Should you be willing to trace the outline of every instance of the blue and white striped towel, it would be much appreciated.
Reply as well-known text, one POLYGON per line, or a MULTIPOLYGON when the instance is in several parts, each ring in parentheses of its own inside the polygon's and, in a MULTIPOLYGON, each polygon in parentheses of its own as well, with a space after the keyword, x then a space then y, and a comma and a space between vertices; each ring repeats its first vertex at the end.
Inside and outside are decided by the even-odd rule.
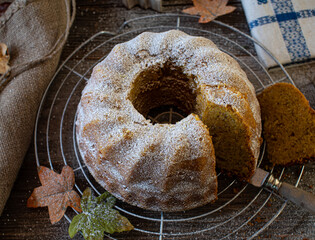
MULTIPOLYGON (((242 0, 242 3, 249 26, 251 31, 251 35, 265 46, 282 64, 295 63, 315 58, 315 0, 242 0)), ((276 66, 276 63, 266 52, 256 45, 255 47, 259 57, 266 67, 276 66)))

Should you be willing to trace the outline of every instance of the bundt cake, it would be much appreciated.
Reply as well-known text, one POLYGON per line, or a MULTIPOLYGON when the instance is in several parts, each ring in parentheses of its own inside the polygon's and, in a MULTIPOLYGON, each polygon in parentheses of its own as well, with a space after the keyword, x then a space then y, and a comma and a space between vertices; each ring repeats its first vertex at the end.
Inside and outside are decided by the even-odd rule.
POLYGON ((99 184, 118 198, 133 205, 152 210, 173 211, 187 210, 211 202, 217 198, 217 183, 215 164, 242 179, 248 179, 254 173, 259 153, 261 128, 260 109, 253 87, 236 61, 221 51, 209 39, 190 36, 180 31, 172 30, 161 33, 152 33, 146 32, 129 41, 115 46, 105 59, 94 68, 92 75, 83 91, 81 100, 78 106, 76 128, 77 141, 80 152, 89 170, 99 184), (164 105, 173 105, 187 113, 187 117, 174 124, 153 124, 145 117, 151 109, 164 105))
POLYGON ((306 162, 309 160, 315 160, 315 111, 310 106, 309 102, 299 90, 291 84, 287 83, 277 83, 265 89, 265 90, 257 96, 261 107, 261 113, 263 124, 263 134, 266 141, 267 156, 270 162, 276 165, 286 166, 306 162))

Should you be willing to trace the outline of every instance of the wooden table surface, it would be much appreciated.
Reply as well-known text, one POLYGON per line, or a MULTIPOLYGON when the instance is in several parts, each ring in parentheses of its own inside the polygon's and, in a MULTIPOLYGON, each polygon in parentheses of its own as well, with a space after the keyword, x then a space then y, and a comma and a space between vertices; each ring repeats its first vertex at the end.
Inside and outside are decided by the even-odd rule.
MULTIPOLYGON (((71 239, 68 235, 68 221, 64 218, 56 224, 50 225, 47 208, 30 209, 26 208, 26 202, 34 188, 40 186, 36 169, 34 144, 31 144, 15 184, 0 220, 0 239, 13 239, 17 240, 28 239, 34 240, 41 239, 71 239)), ((116 32, 119 27, 126 21, 138 17, 158 14, 151 10, 145 10, 138 7, 128 10, 122 5, 121 1, 113 0, 77 0, 77 12, 76 19, 71 29, 68 41, 63 51, 61 62, 65 60, 81 43, 100 31, 116 32)), ((258 235, 257 239, 315 239, 315 218, 305 211, 298 208, 289 203, 281 214, 263 231, 258 235)), ((286 68, 297 85, 309 100, 313 108, 315 108, 315 63, 310 63, 299 66, 286 68)), ((226 239, 244 239, 260 229, 274 216, 279 208, 277 197, 271 197, 264 210, 246 225, 246 229, 230 236, 226 239)), ((232 0, 229 4, 237 7, 236 11, 228 15, 219 17, 218 20, 234 27, 245 33, 249 34, 249 30, 241 4, 239 0, 232 0)), ((315 193, 315 164, 307 163, 299 186, 307 191, 315 193)), ((166 13, 179 13, 190 4, 189 0, 165 0, 163 4, 166 13)), ((135 231, 124 234, 114 234, 113 237, 120 239, 159 239, 159 237, 135 231)), ((247 201, 248 196, 257 189, 250 188, 249 194, 240 195, 238 202, 226 211, 233 211, 240 205, 247 201)), ((185 239, 215 239, 216 233, 206 233, 186 237, 185 239)), ((236 219, 223 227, 219 230, 229 232, 231 227, 245 220, 243 219, 236 219)), ((129 218, 136 227, 148 229, 141 220, 134 218, 129 218)), ((286 176, 289 181, 291 176, 298 174, 300 167, 291 167, 286 176)), ((249 40, 242 43, 251 53, 256 54, 252 44, 249 40)), ((165 230, 178 231, 178 226, 171 225, 165 226, 165 230)), ((186 222, 179 226, 183 228, 192 228, 193 222, 186 222)), ((164 25, 167 20, 157 18, 156 24, 164 25)), ((234 39, 239 37, 234 33, 226 33, 229 38, 234 39)), ((271 70, 272 75, 277 76, 279 70, 271 70)), ((47 114, 48 105, 43 110, 43 115, 47 114)), ((38 149, 39 155, 44 154, 45 150, 38 149)), ((84 239, 79 234, 73 239, 84 239)), ((193 19, 192 24, 196 25, 197 19, 193 19)), ((201 29, 207 29, 207 25, 202 25, 201 29)), ((165 237, 162 239, 174 239, 171 237, 165 237)), ((268 191, 261 194, 268 196, 268 191)), ((74 64, 70 60, 69 65, 74 64)), ((52 97, 48 96, 48 102, 52 97)), ((53 136, 50 140, 55 141, 53 136)), ((217 32, 221 31, 220 26, 217 32)))

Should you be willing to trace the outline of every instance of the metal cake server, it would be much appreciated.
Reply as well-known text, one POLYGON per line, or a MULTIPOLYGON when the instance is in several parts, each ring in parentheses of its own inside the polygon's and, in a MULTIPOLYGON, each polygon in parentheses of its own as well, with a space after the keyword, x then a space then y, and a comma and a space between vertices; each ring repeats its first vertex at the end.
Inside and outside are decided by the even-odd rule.
POLYGON ((301 189, 294 187, 294 186, 284 182, 282 182, 275 178, 273 175, 266 171, 260 168, 257 168, 255 173, 250 180, 249 183, 257 187, 265 187, 274 190, 278 193, 283 197, 289 200, 299 206, 309 211, 310 213, 315 214, 315 195, 312 194, 301 189))

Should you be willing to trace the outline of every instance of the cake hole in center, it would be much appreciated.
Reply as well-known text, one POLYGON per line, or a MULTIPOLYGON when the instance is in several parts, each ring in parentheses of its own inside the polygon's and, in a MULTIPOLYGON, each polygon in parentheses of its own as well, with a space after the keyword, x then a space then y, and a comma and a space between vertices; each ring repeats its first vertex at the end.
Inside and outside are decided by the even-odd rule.
POLYGON ((162 68, 158 66, 151 67, 140 73, 134 81, 129 96, 129 98, 138 112, 142 114, 146 118, 151 120, 153 124, 158 123, 169 123, 173 124, 182 119, 194 111, 196 100, 194 76, 188 76, 178 67, 174 66, 171 64, 165 64, 162 68))
POLYGON ((150 119, 153 124, 159 123, 160 124, 174 124, 187 116, 187 114, 186 113, 175 106, 171 105, 166 105, 168 106, 163 106, 155 108, 150 110, 147 116, 147 119, 150 119))

